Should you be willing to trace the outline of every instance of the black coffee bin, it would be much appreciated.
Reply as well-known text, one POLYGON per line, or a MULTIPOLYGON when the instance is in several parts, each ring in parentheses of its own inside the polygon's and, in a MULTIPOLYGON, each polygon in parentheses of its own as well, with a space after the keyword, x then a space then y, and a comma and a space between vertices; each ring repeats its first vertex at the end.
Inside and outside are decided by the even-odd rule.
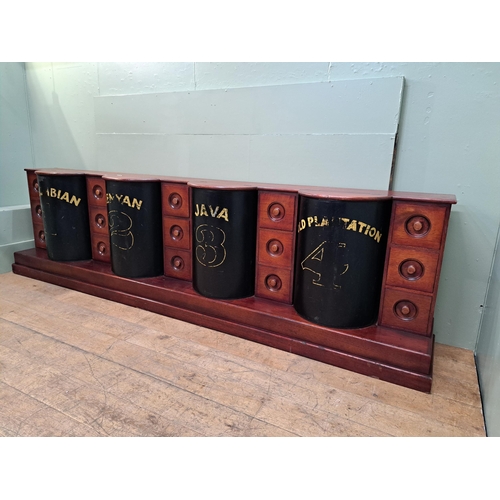
POLYGON ((294 294, 294 307, 301 316, 314 323, 333 328, 364 328, 377 322, 391 209, 391 200, 383 197, 365 200, 318 198, 300 194, 299 202, 298 229, 296 250, 294 294))
POLYGON ((47 252, 49 259, 56 261, 67 261, 90 260, 92 257, 85 174, 80 173, 49 171, 38 171, 37 176, 47 252))
POLYGON ((163 245, 162 222, 161 187, 160 180, 137 176, 133 178, 122 176, 103 176, 106 183, 106 190, 109 226, 111 263, 113 272, 119 276, 129 278, 144 278, 158 276, 163 274, 163 245))
POLYGON ((257 192, 256 188, 244 188, 229 184, 220 188, 213 188, 190 184, 192 188, 193 253, 193 286, 196 291, 206 297, 222 299, 237 299, 254 295, 255 281, 256 229, 257 223, 257 192))

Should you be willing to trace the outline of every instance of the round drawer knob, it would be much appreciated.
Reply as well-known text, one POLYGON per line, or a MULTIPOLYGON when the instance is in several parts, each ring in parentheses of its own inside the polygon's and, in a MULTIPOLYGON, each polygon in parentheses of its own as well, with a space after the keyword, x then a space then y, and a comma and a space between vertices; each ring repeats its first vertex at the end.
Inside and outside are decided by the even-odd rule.
POLYGON ((177 225, 175 225, 171 227, 170 232, 171 238, 176 241, 178 241, 182 239, 183 237, 183 231, 181 227, 177 225))
POLYGON ((93 193, 95 197, 95 198, 99 199, 103 197, 103 190, 101 186, 97 185, 96 184, 93 188, 93 193))
POLYGON ((282 254, 283 252, 283 245, 279 240, 273 239, 267 243, 267 252, 272 256, 278 256, 282 254))
POLYGON ((42 210, 40 205, 37 205, 35 209, 37 216, 40 217, 42 216, 42 210))
POLYGON ((411 281, 415 281, 419 279, 423 276, 424 272, 424 266, 420 262, 416 260, 410 259, 411 260, 406 260, 401 263, 399 267, 399 271, 401 276, 406 279, 411 281))
POLYGON ((268 214, 270 218, 274 221, 277 221, 282 220, 285 214, 285 210, 283 206, 279 203, 275 203, 271 204, 268 210, 268 214))
POLYGON ((106 252, 106 246, 104 242, 99 242, 97 246, 98 252, 102 255, 104 255, 106 252))
POLYGON ((105 226, 106 222, 105 217, 101 214, 97 214, 95 218, 95 221, 98 227, 102 228, 105 226))
POLYGON ((172 193, 169 197, 169 203, 172 209, 179 209, 182 205, 182 198, 179 194, 175 193, 172 193))
POLYGON ((396 316, 403 320, 407 321, 412 320, 417 316, 418 310, 417 306, 412 302, 407 300, 403 300, 396 303, 394 307, 394 312, 396 316))
POLYGON ((33 182, 33 188, 35 192, 38 192, 39 190, 39 185, 37 180, 35 179, 33 182))
POLYGON ((425 236, 429 232, 430 228, 430 221, 426 217, 418 215, 420 216, 414 216, 408 219, 406 223, 406 230, 410 235, 415 236, 425 236))
POLYGON ((184 262, 182 258, 178 256, 174 256, 176 257, 173 257, 171 263, 172 263, 172 267, 177 270, 181 270, 184 266, 184 262))
POLYGON ((43 242, 45 241, 45 236, 44 231, 39 231, 38 235, 40 240, 43 242))
POLYGON ((267 276, 265 281, 266 285, 267 288, 271 291, 277 291, 281 289, 282 283, 280 278, 276 275, 272 274, 267 276))

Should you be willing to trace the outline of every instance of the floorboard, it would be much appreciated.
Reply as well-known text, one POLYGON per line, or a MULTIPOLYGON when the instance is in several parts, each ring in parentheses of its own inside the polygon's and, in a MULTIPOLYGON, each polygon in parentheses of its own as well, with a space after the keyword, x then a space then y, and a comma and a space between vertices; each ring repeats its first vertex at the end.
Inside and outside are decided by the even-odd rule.
POLYGON ((486 436, 474 360, 472 351, 436 344, 432 394, 422 393, 198 326, 7 272, 0 278, 0 436, 366 436, 486 436))

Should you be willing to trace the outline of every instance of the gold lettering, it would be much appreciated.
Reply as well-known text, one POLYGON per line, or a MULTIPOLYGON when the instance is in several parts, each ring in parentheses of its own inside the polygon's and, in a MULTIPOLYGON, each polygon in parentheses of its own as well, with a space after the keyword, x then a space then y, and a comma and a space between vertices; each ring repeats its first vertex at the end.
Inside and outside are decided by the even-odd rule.
POLYGON ((218 211, 219 207, 217 206, 214 210, 210 204, 209 207, 210 213, 212 217, 216 217, 216 215, 218 211))
POLYGON ((63 201, 65 201, 69 203, 70 202, 69 197, 69 193, 67 192, 66 191, 60 199, 63 201))
POLYGON ((61 190, 58 190, 57 196, 58 200, 59 198, 60 200, 61 190))
POLYGON ((78 206, 81 200, 81 198, 78 198, 74 195, 72 195, 72 197, 70 201, 70 203, 72 203, 76 206, 78 206))
POLYGON ((223 209, 219 214, 217 217, 218 218, 224 218, 228 223, 228 210, 227 208, 223 208, 223 209))
POLYGON ((308 227, 312 227, 311 226, 314 221, 314 217, 307 217, 308 227))
POLYGON ((365 230, 364 234, 367 235, 368 235, 368 232, 371 226, 367 224, 366 230, 365 230))
POLYGON ((204 204, 202 204, 200 210, 200 216, 208 216, 208 214, 206 208, 204 204))
POLYGON ((129 196, 126 195, 123 200, 122 204, 127 204, 130 208, 131 206, 131 205, 130 201, 129 196))
POLYGON ((341 219, 344 223, 344 229, 347 229, 347 223, 349 223, 350 219, 348 218, 342 218, 341 216, 340 221, 341 219))
POLYGON ((106 196, 107 202, 108 204, 113 201, 113 195, 111 193, 107 193, 106 196))
POLYGON ((380 243, 381 237, 382 236, 380 232, 379 233, 378 229, 374 239, 379 243, 380 243))
POLYGON ((369 236, 372 237, 374 237, 377 231, 375 227, 372 227, 369 232, 369 236))
POLYGON ((327 226, 329 225, 329 222, 327 218, 325 217, 324 216, 321 222, 320 227, 327 226))
POLYGON ((52 197, 56 197, 56 189, 54 188, 50 188, 50 196, 52 197))
POLYGON ((350 230, 357 231, 357 222, 356 220, 352 220, 348 227, 347 226, 347 230, 350 230))
POLYGON ((361 233, 366 225, 368 224, 365 223, 360 221, 358 222, 359 228, 359 232, 361 233))
POLYGON ((195 211, 194 215, 197 216, 199 215, 199 205, 197 204, 195 204, 195 211))
POLYGON ((120 195, 116 194, 115 196, 117 200, 121 202, 123 195, 120 195))
POLYGON ((141 209, 142 203, 144 201, 140 200, 139 201, 135 198, 133 199, 132 208, 137 208, 139 210, 141 209))
POLYGON ((306 224, 306 223, 304 219, 302 219, 299 224, 299 232, 303 230, 304 228, 305 230, 306 224))

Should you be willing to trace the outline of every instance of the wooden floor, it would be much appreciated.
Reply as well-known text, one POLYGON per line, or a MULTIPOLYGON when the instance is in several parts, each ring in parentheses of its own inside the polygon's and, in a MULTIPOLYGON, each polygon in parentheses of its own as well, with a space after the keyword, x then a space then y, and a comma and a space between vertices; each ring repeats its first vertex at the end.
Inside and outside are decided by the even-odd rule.
POLYGON ((469 351, 436 344, 433 389, 430 395, 377 380, 211 330, 13 274, 0 274, 0 435, 5 436, 484 436, 485 432, 473 354, 469 351))

